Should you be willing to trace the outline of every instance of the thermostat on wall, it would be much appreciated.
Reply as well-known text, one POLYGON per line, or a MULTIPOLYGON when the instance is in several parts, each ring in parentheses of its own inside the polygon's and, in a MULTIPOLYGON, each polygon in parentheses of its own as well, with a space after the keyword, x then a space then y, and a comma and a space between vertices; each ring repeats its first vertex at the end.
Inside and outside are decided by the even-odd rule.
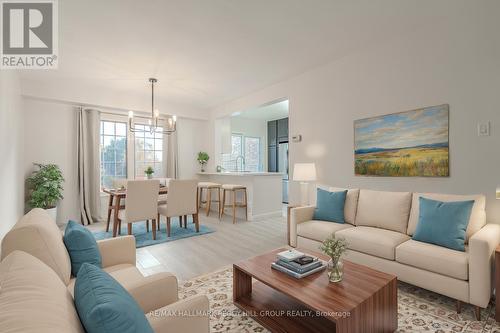
POLYGON ((293 135, 292 138, 292 142, 300 142, 302 141, 302 137, 299 133, 299 135, 293 135))
POLYGON ((489 136, 490 134, 490 122, 488 121, 486 122, 478 123, 477 129, 478 131, 478 136, 489 136))

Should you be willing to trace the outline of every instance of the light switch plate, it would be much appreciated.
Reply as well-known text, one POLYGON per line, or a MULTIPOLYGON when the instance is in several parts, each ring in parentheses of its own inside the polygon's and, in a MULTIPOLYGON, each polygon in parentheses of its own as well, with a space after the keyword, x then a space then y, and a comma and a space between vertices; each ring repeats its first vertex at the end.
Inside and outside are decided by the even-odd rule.
POLYGON ((477 129, 478 131, 478 136, 489 136, 490 134, 490 122, 488 121, 486 122, 478 123, 477 129))

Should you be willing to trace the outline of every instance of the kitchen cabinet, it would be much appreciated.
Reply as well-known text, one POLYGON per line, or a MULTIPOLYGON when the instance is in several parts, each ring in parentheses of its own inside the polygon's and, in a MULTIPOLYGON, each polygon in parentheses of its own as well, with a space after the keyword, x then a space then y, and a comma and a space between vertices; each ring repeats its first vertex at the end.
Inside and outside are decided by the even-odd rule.
POLYGON ((278 171, 277 154, 277 146, 268 146, 268 172, 276 172, 278 171))
POLYGON ((281 142, 288 142, 288 118, 283 118, 285 119, 279 119, 277 122, 277 129, 278 143, 281 142))
POLYGON ((268 146, 276 146, 278 142, 277 141, 277 121, 270 121, 267 123, 268 127, 268 146))

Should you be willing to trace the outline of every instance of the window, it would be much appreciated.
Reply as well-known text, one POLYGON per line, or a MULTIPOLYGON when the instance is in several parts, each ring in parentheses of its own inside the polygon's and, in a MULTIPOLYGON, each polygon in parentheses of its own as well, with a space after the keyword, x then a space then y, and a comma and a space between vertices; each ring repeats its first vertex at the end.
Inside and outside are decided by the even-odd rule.
POLYGON ((116 178, 127 178, 127 122, 101 121, 100 125, 101 167, 101 186, 106 187, 113 187, 113 180, 116 178))
POLYGON ((241 157, 238 159, 239 156, 243 156, 245 161, 245 170, 256 172, 261 170, 261 147, 260 143, 261 139, 258 137, 249 137, 233 133, 231 137, 232 149, 231 154, 222 154, 222 166, 225 170, 230 171, 242 170, 242 164, 241 157))
POLYGON ((246 165, 246 170, 255 172, 260 171, 260 137, 244 137, 244 153, 246 165))
MULTIPOLYGON (((150 166, 154 169, 154 175, 162 175, 163 149, 163 133, 150 133, 150 129, 148 125, 139 125, 137 123, 135 127, 146 132, 135 132, 135 177, 144 177, 146 168, 150 166)), ((159 128, 160 132, 163 129, 159 128)))

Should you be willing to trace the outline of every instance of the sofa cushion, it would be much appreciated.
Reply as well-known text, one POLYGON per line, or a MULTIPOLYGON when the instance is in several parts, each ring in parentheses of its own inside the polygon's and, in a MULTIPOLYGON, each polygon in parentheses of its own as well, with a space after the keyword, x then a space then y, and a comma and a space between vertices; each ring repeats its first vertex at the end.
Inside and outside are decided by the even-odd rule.
POLYGON ((361 189, 360 191, 356 216, 356 225, 361 226, 365 226, 376 227, 395 231, 406 234, 411 202, 411 192, 392 192, 367 190, 361 189))
MULTIPOLYGON (((106 272, 116 280, 127 290, 130 286, 138 283, 144 279, 144 277, 136 266, 129 264, 122 264, 102 268, 106 272)), ((67 287, 71 294, 74 295, 74 286, 77 278, 72 278, 68 286, 67 287)))
POLYGON ((73 299, 58 275, 47 265, 30 254, 20 251, 14 251, 5 258, 0 264, 0 331, 4 333, 51 333, 56 332, 83 333, 84 331, 73 303, 73 299))
POLYGON ((100 268, 90 264, 84 263, 81 267, 78 273, 75 285, 75 304, 80 318, 85 328, 88 333, 131 333, 135 332, 154 333, 142 310, 137 303, 127 291, 114 279, 100 268))
POLYGON ((474 200, 465 201, 447 202, 438 201, 420 197, 419 200, 420 211, 419 216, 419 222, 412 239, 419 241, 446 247, 454 250, 465 251, 465 235, 471 212, 474 200))
POLYGON ((419 218, 419 199, 420 197, 447 202, 458 201, 474 200, 475 202, 473 206, 466 233, 466 244, 471 236, 482 228, 486 223, 486 215, 485 210, 486 200, 484 195, 456 195, 432 193, 413 193, 412 204, 408 226, 407 234, 411 236, 414 234, 419 218))
POLYGON ((297 224, 297 235, 303 237, 321 242, 322 242, 333 233, 336 233, 337 231, 349 228, 354 228, 354 226, 346 223, 342 224, 325 221, 312 220, 297 224))
POLYGON ((462 280, 468 280, 468 248, 466 248, 466 252, 457 251, 443 247, 413 240, 409 240, 396 247, 396 261, 415 267, 462 280))
POLYGON ((337 237, 344 238, 348 243, 348 247, 349 249, 361 252, 375 256, 391 260, 395 260, 395 248, 400 244, 410 239, 406 234, 378 228, 360 226, 348 229, 338 231, 335 235, 337 237))
POLYGON ((333 187, 329 187, 328 190, 332 192, 336 192, 340 191, 347 190, 346 201, 345 199, 344 215, 346 223, 355 224, 356 212, 357 210, 358 200, 360 189, 352 189, 333 187))
POLYGON ((347 192, 347 190, 335 192, 329 191, 324 190, 320 188, 317 188, 317 201, 315 210, 313 218, 315 220, 321 220, 334 222, 339 223, 345 223, 344 210, 347 192))
POLYGON ((21 218, 5 236, 2 241, 2 248, 1 253, 2 259, 12 252, 18 250, 26 252, 39 259, 55 271, 66 286, 69 283, 71 275, 71 264, 69 255, 63 242, 63 236, 56 223, 45 210, 39 208, 35 208, 21 218))
POLYGON ((89 263, 97 266, 98 267, 102 267, 102 258, 96 241, 92 233, 82 225, 76 222, 70 220, 67 224, 63 238, 64 243, 69 254, 70 255, 72 271, 73 276, 77 276, 78 271, 83 263, 89 263))

